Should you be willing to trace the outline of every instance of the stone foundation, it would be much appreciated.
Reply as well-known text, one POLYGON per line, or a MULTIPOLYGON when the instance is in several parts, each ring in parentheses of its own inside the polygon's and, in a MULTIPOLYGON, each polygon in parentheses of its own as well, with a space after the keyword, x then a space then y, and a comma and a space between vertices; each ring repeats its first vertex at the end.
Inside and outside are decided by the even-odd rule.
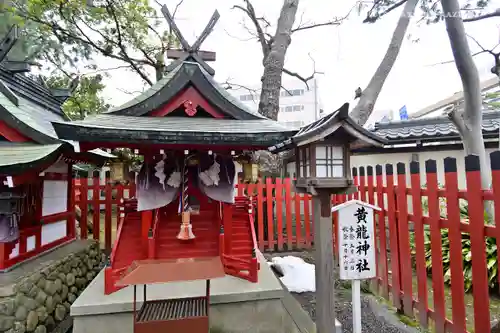
POLYGON ((66 245, 67 249, 58 249, 47 255, 25 264, 4 275, 0 281, 2 286, 0 290, 0 332, 17 333, 31 332, 40 333, 50 332, 69 315, 71 305, 102 268, 104 258, 101 253, 97 242, 84 240, 86 241, 76 241, 66 245))

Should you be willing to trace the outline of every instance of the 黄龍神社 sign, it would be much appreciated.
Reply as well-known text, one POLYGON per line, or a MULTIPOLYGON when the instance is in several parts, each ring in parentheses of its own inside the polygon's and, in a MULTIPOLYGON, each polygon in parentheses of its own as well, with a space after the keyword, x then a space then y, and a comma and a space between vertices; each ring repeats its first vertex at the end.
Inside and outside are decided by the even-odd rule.
POLYGON ((380 210, 380 208, 363 202, 358 200, 352 200, 337 206, 333 207, 332 212, 338 211, 338 219, 339 223, 338 228, 340 279, 345 280, 358 280, 374 278, 376 274, 375 249, 374 216, 373 210, 380 210))

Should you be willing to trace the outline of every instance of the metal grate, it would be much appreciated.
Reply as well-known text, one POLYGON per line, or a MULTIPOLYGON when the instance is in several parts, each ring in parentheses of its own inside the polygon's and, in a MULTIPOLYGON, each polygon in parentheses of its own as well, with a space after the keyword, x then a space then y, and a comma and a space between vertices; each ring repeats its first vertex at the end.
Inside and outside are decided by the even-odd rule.
POLYGON ((150 301, 145 303, 142 307, 137 317, 137 322, 161 321, 168 320, 174 320, 192 317, 200 317, 207 316, 206 305, 206 299, 202 297, 198 298, 181 299, 158 301, 150 301))

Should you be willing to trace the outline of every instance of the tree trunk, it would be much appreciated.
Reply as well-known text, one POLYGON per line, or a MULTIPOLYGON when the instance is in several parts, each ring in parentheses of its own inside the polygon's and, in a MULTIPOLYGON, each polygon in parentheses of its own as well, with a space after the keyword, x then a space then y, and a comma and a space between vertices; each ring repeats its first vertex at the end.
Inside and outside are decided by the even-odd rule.
POLYGON ((445 17, 445 22, 456 66, 462 82, 464 94, 464 100, 463 109, 455 107, 448 115, 456 127, 463 141, 463 144, 466 155, 479 155, 481 171, 481 179, 483 188, 490 188, 491 179, 482 132, 482 98, 478 71, 470 51, 462 18, 453 14, 459 12, 460 8, 459 4, 457 0, 442 0, 441 2, 445 17))
POLYGON ((419 0, 410 0, 407 1, 398 21, 388 48, 385 55, 375 73, 371 79, 368 85, 363 91, 359 101, 355 108, 350 112, 350 116, 360 125, 362 126, 366 123, 374 109, 374 106, 386 80, 396 60, 403 42, 408 27, 412 16, 419 0))
POLYGON ((285 0, 282 7, 277 26, 276 32, 269 50, 263 61, 264 69, 263 75, 261 79, 262 85, 259 107, 259 112, 270 119, 277 120, 279 108, 279 102, 283 68, 284 66, 286 52, 291 42, 291 38, 292 28, 295 21, 299 0, 285 0))

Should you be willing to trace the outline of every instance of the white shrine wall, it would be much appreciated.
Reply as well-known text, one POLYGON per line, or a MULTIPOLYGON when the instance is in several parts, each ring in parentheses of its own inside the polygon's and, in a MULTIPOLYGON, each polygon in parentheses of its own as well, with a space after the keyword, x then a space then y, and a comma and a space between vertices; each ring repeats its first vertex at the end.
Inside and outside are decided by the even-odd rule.
MULTIPOLYGON (((65 180, 44 180, 43 185, 42 217, 67 212, 68 192, 69 180, 71 175, 68 175, 68 165, 62 161, 59 161, 44 171, 46 173, 52 173, 64 175, 65 180)), ((42 225, 41 238, 41 242, 42 246, 51 243, 67 236, 68 235, 67 224, 67 219, 65 218, 58 221, 42 225)))

